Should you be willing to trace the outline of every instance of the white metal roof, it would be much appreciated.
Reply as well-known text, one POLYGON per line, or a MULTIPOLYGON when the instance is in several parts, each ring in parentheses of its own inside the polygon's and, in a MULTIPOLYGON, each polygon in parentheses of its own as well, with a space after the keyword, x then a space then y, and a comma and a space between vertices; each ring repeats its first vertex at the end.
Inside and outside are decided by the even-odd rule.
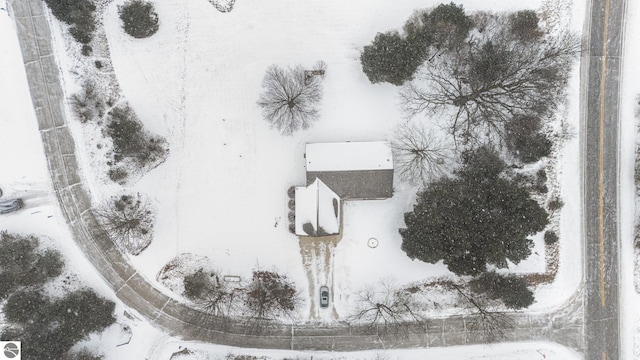
POLYGON ((312 143, 306 144, 306 167, 307 171, 317 172, 326 171, 346 171, 379 170, 393 169, 392 152, 388 142, 384 141, 372 141, 370 142, 350 142, 328 143, 312 143))
POLYGON ((303 228, 305 224, 311 224, 313 231, 317 232, 320 228, 324 231, 325 235, 331 235, 340 233, 340 210, 339 206, 340 200, 337 194, 334 192, 320 180, 316 179, 313 183, 306 187, 296 187, 295 196, 295 220, 296 234, 303 236, 316 236, 313 234, 308 234, 303 228))

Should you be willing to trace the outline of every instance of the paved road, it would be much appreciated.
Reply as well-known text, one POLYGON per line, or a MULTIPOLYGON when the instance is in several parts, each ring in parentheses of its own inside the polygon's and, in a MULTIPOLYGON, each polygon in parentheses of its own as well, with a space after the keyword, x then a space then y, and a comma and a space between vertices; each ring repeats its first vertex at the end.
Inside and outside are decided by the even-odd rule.
MULTIPOLYGON (((60 85, 59 72, 52 49, 50 29, 40 0, 20 0, 10 3, 16 23, 33 103, 35 109, 54 189, 63 214, 73 234, 74 239, 123 303, 169 333, 186 340, 198 340, 227 345, 245 347, 308 350, 352 350, 409 347, 428 347, 484 343, 481 334, 470 327, 472 319, 462 316, 428 320, 424 331, 397 338, 387 338, 379 336, 377 329, 345 326, 329 328, 313 326, 275 326, 265 330, 262 336, 247 334, 240 323, 226 326, 215 318, 203 318, 200 313, 187 307, 161 292, 135 270, 116 248, 98 224, 91 208, 91 199, 79 173, 74 142, 66 123, 63 91, 60 85)), ((582 295, 579 291, 565 307, 550 313, 534 315, 514 314, 515 328, 506 333, 506 341, 550 340, 582 351, 582 295)))
POLYGON ((619 314, 619 249, 618 178, 619 86, 626 0, 592 0, 590 17, 587 21, 588 39, 588 52, 583 53, 582 83, 583 107, 582 129, 585 133, 582 141, 584 193, 585 274, 586 278, 585 309, 585 335, 586 355, 588 359, 620 359, 619 314))

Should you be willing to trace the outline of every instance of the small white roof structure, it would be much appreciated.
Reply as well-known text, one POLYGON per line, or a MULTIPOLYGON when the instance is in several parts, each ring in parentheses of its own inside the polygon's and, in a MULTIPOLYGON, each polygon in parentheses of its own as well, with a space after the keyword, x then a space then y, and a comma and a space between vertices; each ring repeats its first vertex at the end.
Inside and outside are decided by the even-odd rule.
POLYGON ((393 169, 392 152, 389 143, 385 141, 373 141, 369 142, 350 142, 328 143, 312 143, 306 144, 306 171, 311 172, 344 171, 375 170, 386 170, 393 169))
POLYGON ((295 229, 296 235, 303 236, 323 236, 339 234, 341 218, 340 209, 340 197, 320 180, 316 179, 313 183, 306 187, 295 187, 295 229))

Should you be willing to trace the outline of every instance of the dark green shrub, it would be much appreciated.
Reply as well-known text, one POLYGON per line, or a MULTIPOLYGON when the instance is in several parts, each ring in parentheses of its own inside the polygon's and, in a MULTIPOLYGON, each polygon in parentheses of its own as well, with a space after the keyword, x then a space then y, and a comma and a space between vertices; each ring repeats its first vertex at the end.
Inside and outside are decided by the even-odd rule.
POLYGON ((394 31, 385 33, 378 33, 371 44, 364 47, 360 57, 362 68, 371 83, 387 82, 399 86, 405 82, 412 79, 415 72, 424 60, 424 54, 400 36, 397 32, 394 31))
POLYGON ((153 4, 142 0, 132 0, 127 2, 119 9, 120 17, 123 23, 123 28, 126 33, 136 38, 146 38, 156 33, 159 28, 158 21, 158 16, 154 9, 153 4))
POLYGON ((35 286, 44 284, 48 280, 61 274, 64 265, 60 253, 54 250, 38 250, 39 242, 37 238, 30 236, 21 236, 2 232, 0 235, 0 299, 7 297, 10 293, 19 288, 35 286))
POLYGON ((23 291, 15 293, 9 297, 5 306, 5 312, 14 332, 12 340, 22 341, 24 358, 32 359, 59 360, 77 342, 87 337, 90 333, 100 331, 112 324, 115 320, 113 312, 115 306, 113 302, 99 297, 91 290, 80 290, 67 294, 61 299, 52 299, 44 296, 38 291, 23 291))
POLYGON ((558 235, 553 231, 550 230, 545 232, 544 237, 545 244, 550 245, 556 243, 559 239, 558 235))
POLYGON ((519 11, 513 14, 509 17, 511 33, 517 38, 524 41, 530 41, 537 40, 542 34, 538 26, 539 20, 535 11, 529 10, 522 10, 524 11, 519 11))
POLYGON ((90 56, 92 53, 92 47, 88 45, 84 44, 82 47, 81 52, 83 56, 90 56))
POLYGON ((488 272, 482 274, 470 282, 471 290, 477 293, 484 293, 490 298, 495 299, 499 299, 503 302, 505 306, 511 309, 520 309, 525 308, 531 305, 535 299, 532 291, 528 289, 526 282, 523 278, 513 275, 503 275, 492 272, 488 272))
POLYGON ((108 175, 111 180, 117 183, 123 183, 128 177, 128 172, 122 167, 117 167, 113 168, 108 169, 108 175))
POLYGON ((413 15, 405 25, 404 29, 407 34, 407 39, 415 49, 421 49, 426 55, 426 48, 432 46, 438 49, 446 48, 452 49, 462 44, 473 27, 473 22, 470 16, 466 15, 464 8, 452 2, 448 4, 441 4, 430 11, 420 11, 413 15))
MULTIPOLYGON (((87 44, 92 40, 95 27, 95 20, 94 13, 96 8, 93 2, 88 0, 45 0, 45 2, 57 19, 71 25, 69 32, 75 40, 83 44, 87 44)), ((83 55, 86 55, 84 47, 83 48, 83 55)))
POLYGON ((540 133, 541 125, 541 120, 538 116, 521 115, 517 115, 505 125, 505 140, 508 150, 517 158, 525 163, 532 163, 537 161, 541 158, 547 156, 551 153, 552 143, 543 133, 540 133))
POLYGON ((563 201, 560 198, 556 197, 555 198, 550 201, 549 200, 548 207, 549 211, 554 212, 562 208, 564 205, 563 201))
POLYGON ((112 138, 114 147, 114 160, 117 162, 127 158, 134 159, 138 165, 143 166, 159 160, 164 157, 167 151, 165 147, 166 141, 159 137, 151 136, 144 132, 142 124, 130 106, 113 108, 110 113, 110 121, 108 122, 106 132, 112 138))

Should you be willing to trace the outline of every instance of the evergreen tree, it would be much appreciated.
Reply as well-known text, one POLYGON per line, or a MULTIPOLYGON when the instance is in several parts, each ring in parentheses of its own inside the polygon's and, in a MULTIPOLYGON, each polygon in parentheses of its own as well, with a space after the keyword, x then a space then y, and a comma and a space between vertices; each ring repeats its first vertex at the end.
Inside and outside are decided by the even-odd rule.
POLYGON ((424 60, 424 52, 411 46, 412 44, 401 37, 399 33, 395 31, 391 31, 386 33, 378 33, 372 43, 364 47, 360 60, 362 65, 363 71, 367 76, 371 83, 387 82, 399 86, 405 82, 412 79, 413 75, 424 60))
POLYGON ((402 248, 410 258, 432 263, 442 260, 452 272, 462 275, 476 275, 486 271, 486 265, 491 264, 503 269, 507 264, 507 260, 517 263, 531 255, 532 240, 527 237, 543 230, 548 222, 548 214, 530 196, 526 189, 502 175, 505 164, 491 148, 482 147, 464 155, 462 168, 456 171, 457 178, 453 179, 444 178, 431 184, 424 192, 420 193, 412 212, 405 213, 406 228, 399 229, 403 239, 402 248))
POLYGON ((155 11, 152 3, 141 0, 132 0, 125 3, 119 11, 120 17, 123 23, 123 28, 126 33, 136 38, 144 38, 149 37, 156 33, 159 29, 158 16, 155 11))

